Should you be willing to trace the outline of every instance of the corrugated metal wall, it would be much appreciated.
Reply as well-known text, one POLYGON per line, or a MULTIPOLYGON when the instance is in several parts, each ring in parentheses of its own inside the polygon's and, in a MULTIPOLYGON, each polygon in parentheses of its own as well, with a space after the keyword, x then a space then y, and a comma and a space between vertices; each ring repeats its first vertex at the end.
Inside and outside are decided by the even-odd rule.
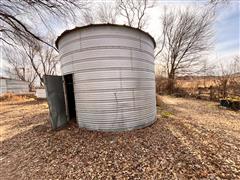
POLYGON ((73 77, 74 85, 77 119, 79 126, 93 130, 114 131, 127 130, 146 126, 154 122, 156 113, 154 62, 154 44, 152 39, 147 34, 135 29, 122 27, 109 26, 90 27, 77 30, 68 33, 61 38, 58 44, 60 49, 62 70, 64 75, 73 73, 73 77))
POLYGON ((7 88, 6 79, 0 79, 0 95, 5 94, 7 92, 7 88))
POLYGON ((46 90, 44 89, 36 89, 36 97, 39 98, 46 98, 46 90))
POLYGON ((0 92, 1 94, 8 93, 17 93, 15 94, 21 93, 25 93, 29 92, 29 83, 25 81, 10 79, 0 79, 1 83, 0 92))

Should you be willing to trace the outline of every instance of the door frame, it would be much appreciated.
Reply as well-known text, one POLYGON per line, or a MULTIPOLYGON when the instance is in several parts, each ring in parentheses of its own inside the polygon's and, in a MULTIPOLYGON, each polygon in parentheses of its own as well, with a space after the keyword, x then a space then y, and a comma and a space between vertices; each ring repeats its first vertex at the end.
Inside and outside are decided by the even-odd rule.
POLYGON ((74 74, 72 73, 68 73, 70 74, 66 74, 62 76, 63 80, 63 86, 64 92, 65 104, 67 119, 68 121, 72 120, 71 117, 69 109, 68 100, 69 96, 68 98, 68 92, 67 83, 65 79, 65 76, 71 75, 72 76, 73 90, 74 103, 75 109, 75 118, 77 122, 77 118, 76 105, 75 95, 74 86, 74 74))

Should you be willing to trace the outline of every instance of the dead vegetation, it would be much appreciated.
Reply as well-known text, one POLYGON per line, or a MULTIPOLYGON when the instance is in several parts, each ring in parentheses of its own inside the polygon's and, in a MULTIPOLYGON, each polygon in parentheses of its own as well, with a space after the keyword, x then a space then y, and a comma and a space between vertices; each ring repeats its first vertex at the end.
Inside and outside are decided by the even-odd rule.
POLYGON ((5 93, 4 95, 0 96, 0 101, 23 101, 34 100, 35 97, 34 94, 21 94, 17 95, 12 93, 5 93))
POLYGON ((158 109, 158 120, 151 126, 143 129, 120 133, 110 133, 94 132, 80 129, 74 124, 69 125, 68 127, 60 131, 52 131, 48 122, 48 109, 46 101, 27 100, 13 101, 15 100, 1 102, 1 109, 0 113, 1 123, 1 146, 0 155, 1 165, 0 169, 1 179, 178 179, 200 178, 217 179, 240 179, 240 113, 219 108, 214 102, 201 101, 179 98, 175 98, 164 96, 160 102, 161 106, 158 109))

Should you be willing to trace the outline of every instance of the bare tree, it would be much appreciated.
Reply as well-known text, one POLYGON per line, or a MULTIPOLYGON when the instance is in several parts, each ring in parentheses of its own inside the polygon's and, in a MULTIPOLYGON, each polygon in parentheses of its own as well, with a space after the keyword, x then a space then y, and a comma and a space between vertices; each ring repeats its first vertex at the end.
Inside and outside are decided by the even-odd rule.
POLYGON ((209 0, 209 3, 215 6, 222 3, 225 4, 230 2, 230 0, 209 0))
POLYGON ((51 46, 51 44, 40 36, 38 32, 33 31, 31 21, 32 19, 36 19, 41 23, 47 28, 50 25, 45 23, 51 18, 57 20, 62 20, 67 18, 73 20, 75 16, 75 9, 84 9, 86 5, 86 1, 82 1, 70 0, 66 1, 62 0, 58 1, 52 0, 20 0, 22 1, 16 0, 2 0, 0 3, 0 31, 3 35, 0 37, 1 41, 2 41, 9 45, 13 45, 17 42, 15 37, 19 37, 23 41, 30 41, 33 39, 51 46))
POLYGON ((95 21, 95 17, 94 19, 95 16, 91 9, 85 9, 86 10, 82 11, 81 16, 82 16, 81 19, 81 23, 84 25, 93 24, 95 21))
POLYGON ((99 22, 104 23, 108 23, 115 24, 117 19, 117 17, 119 14, 119 9, 116 3, 108 2, 102 2, 98 5, 96 13, 97 19, 99 22))
POLYGON ((217 78, 215 81, 217 88, 218 86, 219 96, 226 98, 229 94, 231 92, 240 95, 240 60, 239 56, 235 56, 231 61, 229 64, 224 64, 220 63, 219 68, 221 70, 217 71, 221 74, 217 74, 217 78))
POLYGON ((25 43, 27 42, 21 42, 22 48, 26 54, 30 62, 33 69, 37 75, 40 80, 41 84, 44 84, 43 75, 52 75, 56 74, 56 66, 59 62, 56 51, 52 48, 48 46, 44 45, 41 44, 36 41, 32 40, 32 41, 25 43))
POLYGON ((162 62, 166 71, 169 80, 168 85, 169 93, 172 93, 174 88, 174 83, 176 75, 182 74, 186 74, 192 72, 197 72, 202 70, 202 56, 204 52, 208 51, 211 47, 211 39, 213 35, 212 30, 212 23, 214 19, 213 12, 206 10, 196 12, 188 8, 184 10, 172 11, 165 12, 162 19, 163 33, 165 37, 164 47, 161 53, 162 62))
POLYGON ((52 75, 56 74, 57 70, 56 69, 57 64, 59 63, 59 59, 58 59, 56 51, 53 49, 49 47, 40 47, 38 52, 39 56, 39 60, 41 63, 41 74, 44 75, 52 75))
POLYGON ((12 77, 17 78, 24 81, 28 81, 29 83, 29 88, 32 89, 34 85, 34 83, 37 77, 37 75, 32 66, 28 58, 24 52, 22 50, 18 49, 9 47, 10 48, 4 48, 3 53, 4 51, 4 59, 5 57, 10 66, 9 70, 7 73, 12 77))
POLYGON ((141 29, 142 29, 146 26, 147 20, 147 13, 146 15, 147 10, 155 6, 155 1, 143 0, 118 0, 118 4, 120 15, 126 19, 126 21, 127 25, 141 29))
POLYGON ((221 71, 221 75, 219 76, 218 77, 216 83, 217 81, 217 85, 219 90, 219 95, 223 97, 223 98, 227 97, 228 89, 228 85, 231 78, 231 72, 228 70, 224 69, 222 64, 220 64, 221 71))
POLYGON ((236 74, 240 73, 240 55, 235 55, 234 57, 233 68, 233 72, 236 74))
POLYGON ((203 76, 203 84, 204 88, 207 88, 207 83, 206 83, 208 78, 214 74, 214 70, 216 69, 216 65, 214 64, 209 64, 207 60, 203 60, 203 65, 198 72, 198 74, 203 76))
POLYGON ((38 60, 37 55, 39 51, 40 47, 38 43, 36 42, 38 41, 30 40, 32 41, 25 42, 21 41, 22 48, 28 58, 29 61, 33 69, 39 78, 42 83, 43 81, 43 80, 41 76, 41 72, 40 74, 39 69, 40 64, 38 60))
POLYGON ((108 23, 115 24, 118 16, 119 12, 117 5, 115 2, 110 2, 102 1, 98 3, 97 2, 96 6, 92 6, 92 8, 88 8, 83 10, 81 14, 81 23, 82 25, 86 25, 96 23, 108 23), (95 9, 97 10, 92 10, 95 9))
POLYGON ((238 55, 237 54, 234 58, 233 69, 234 74, 233 75, 234 79, 233 77, 232 85, 234 86, 234 92, 236 95, 237 93, 239 97, 240 95, 240 56, 238 55))

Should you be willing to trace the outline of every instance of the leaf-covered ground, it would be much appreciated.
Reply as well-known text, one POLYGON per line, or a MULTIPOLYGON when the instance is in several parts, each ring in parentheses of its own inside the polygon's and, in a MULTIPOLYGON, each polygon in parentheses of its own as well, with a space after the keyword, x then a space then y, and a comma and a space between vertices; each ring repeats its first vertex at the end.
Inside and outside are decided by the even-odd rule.
POLYGON ((158 109, 158 120, 151 126, 143 129, 120 133, 105 133, 89 131, 83 129, 79 129, 74 123, 64 129, 59 131, 52 131, 48 121, 48 109, 46 101, 38 101, 31 99, 19 101, 15 101, 1 102, 0 111, 0 131, 1 135, 0 164, 0 173, 1 179, 75 179, 191 179, 189 178, 197 179, 201 178, 214 179, 240 179, 240 112, 236 112, 224 109, 218 107, 216 103, 204 101, 176 98, 166 96, 162 97, 163 104, 158 109))

